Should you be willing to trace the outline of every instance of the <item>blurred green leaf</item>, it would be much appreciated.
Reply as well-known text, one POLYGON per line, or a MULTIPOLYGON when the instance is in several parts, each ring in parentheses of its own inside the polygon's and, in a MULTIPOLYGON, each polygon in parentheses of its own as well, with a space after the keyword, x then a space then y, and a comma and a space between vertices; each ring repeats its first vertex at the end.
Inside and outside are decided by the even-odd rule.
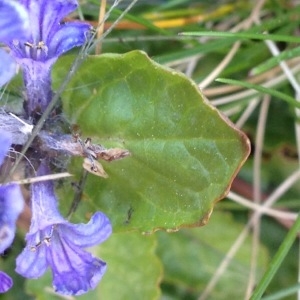
MULTIPOLYGON (((102 209, 111 219, 115 230, 128 231, 133 229, 148 232, 161 228, 175 230, 184 226, 198 226, 206 223, 216 201, 224 197, 234 176, 249 153, 249 146, 246 137, 221 116, 218 111, 207 103, 195 84, 180 73, 163 67, 153 62, 142 52, 134 51, 124 55, 110 54, 89 58, 81 67, 72 80, 63 96, 64 109, 71 122, 79 125, 84 136, 92 137, 94 143, 99 142, 106 147, 116 147, 128 149, 132 155, 120 161, 102 164, 109 175, 108 180, 90 175, 84 190, 85 204, 89 203, 91 211, 102 209)), ((61 74, 66 65, 61 63, 57 74, 61 74)), ((71 171, 76 173, 76 168, 71 171)))
POLYGON ((37 279, 33 279, 27 280, 26 285, 26 292, 34 297, 35 300, 57 300, 64 299, 66 298, 62 295, 56 294, 53 289, 52 286, 52 275, 49 269, 43 276, 37 279))
POLYGON ((155 253, 155 249, 157 243, 155 235, 146 236, 139 233, 121 233, 117 234, 113 234, 100 248, 101 257, 108 263, 108 269, 99 287, 99 295, 101 295, 101 299, 136 300, 144 299, 149 300, 159 299, 160 293, 159 285, 162 275, 162 265, 155 253))
MULTIPOLYGON (((158 256, 162 259, 165 271, 164 282, 168 284, 170 292, 170 286, 174 287, 171 299, 198 299, 212 277, 234 242, 243 229, 242 225, 234 221, 230 215, 216 211, 213 215, 208 225, 203 228, 186 229, 174 234, 170 234, 163 232, 158 232, 158 256), (176 297, 178 289, 182 297, 176 297)), ((249 278, 251 251, 251 239, 249 236, 242 245, 240 249, 231 261, 228 267, 219 281, 213 289, 208 299, 243 299, 249 278)), ((259 249, 259 256, 257 275, 259 278, 266 266, 268 259, 268 253, 262 245, 259 249)))

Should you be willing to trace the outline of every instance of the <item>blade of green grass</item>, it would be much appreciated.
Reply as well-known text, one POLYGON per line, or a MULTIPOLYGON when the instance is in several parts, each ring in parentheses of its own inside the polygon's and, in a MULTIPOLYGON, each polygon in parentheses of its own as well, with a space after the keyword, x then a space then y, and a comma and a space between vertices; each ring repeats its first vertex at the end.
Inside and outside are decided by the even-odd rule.
POLYGON ((273 57, 262 63, 256 67, 252 69, 252 73, 253 75, 257 75, 267 71, 273 67, 274 67, 279 64, 279 62, 284 60, 289 59, 296 57, 300 55, 300 47, 295 47, 297 48, 290 49, 286 51, 281 52, 278 56, 273 57))
POLYGON ((174 61, 201 54, 214 52, 215 50, 222 49, 223 49, 230 46, 229 45, 233 43, 233 41, 228 39, 229 40, 218 40, 203 44, 200 44, 191 48, 189 48, 172 52, 170 54, 158 55, 152 58, 156 61, 161 64, 165 64, 174 61))
POLYGON ((300 103, 295 100, 294 98, 276 90, 264 87, 264 86, 253 84, 247 82, 230 79, 221 78, 217 78, 216 81, 224 83, 229 84, 246 87, 247 88, 256 90, 259 92, 273 96, 281 99, 285 101, 291 105, 295 107, 300 108, 300 103))
POLYGON ((273 18, 264 20, 263 22, 257 25, 253 25, 250 29, 243 31, 246 32, 252 33, 263 32, 271 31, 273 32, 281 28, 287 24, 296 24, 293 26, 297 27, 299 23, 299 17, 300 7, 295 7, 294 11, 289 11, 284 14, 281 14, 280 18, 273 18))
MULTIPOLYGON (((131 14, 127 13, 124 19, 131 21, 144 26, 146 30, 147 29, 152 30, 152 31, 167 36, 172 34, 167 30, 163 29, 162 29, 156 26, 150 21, 146 19, 141 16, 135 16, 131 14)), ((122 14, 122 10, 116 9, 114 9, 111 14, 110 16, 113 18, 114 17, 118 17, 122 14)))
POLYGON ((193 36, 197 37, 202 36, 216 37, 225 38, 231 38, 235 40, 246 40, 250 39, 257 40, 269 40, 281 42, 288 42, 295 43, 300 42, 300 38, 299 37, 283 35, 267 34, 252 33, 246 32, 233 33, 229 32, 228 32, 206 31, 204 32, 185 32, 179 33, 179 35, 186 36, 193 36))
POLYGON ((292 295, 296 293, 300 290, 300 284, 297 284, 290 287, 278 292, 268 296, 262 298, 262 300, 273 300, 286 299, 286 297, 292 295))
POLYGON ((268 270, 266 272, 256 287, 250 299, 251 300, 260 300, 267 287, 271 281, 286 256, 298 234, 300 230, 300 212, 295 222, 287 234, 284 240, 270 263, 268 270))

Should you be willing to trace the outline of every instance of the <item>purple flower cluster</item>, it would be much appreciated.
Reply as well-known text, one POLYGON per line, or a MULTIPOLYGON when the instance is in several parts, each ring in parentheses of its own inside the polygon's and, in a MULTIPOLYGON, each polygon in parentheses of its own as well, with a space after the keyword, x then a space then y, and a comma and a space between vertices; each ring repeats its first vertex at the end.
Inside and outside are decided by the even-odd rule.
MULTIPOLYGON (((17 64, 22 68, 26 96, 25 111, 28 117, 34 117, 44 112, 52 98, 51 79, 51 69, 58 57, 74 47, 81 46, 86 40, 90 33, 90 26, 86 24, 73 22, 65 23, 61 20, 77 7, 77 0, 21 0, 17 2, 10 0, 0 0, 0 42, 9 47, 10 53, 0 50, 0 87, 7 83, 15 73, 17 64)), ((108 238, 111 233, 112 229, 109 219, 101 212, 96 212, 87 224, 73 224, 62 217, 57 207, 57 200, 51 180, 31 184, 31 205, 32 217, 29 231, 26 236, 26 246, 16 261, 16 272, 27 278, 37 278, 43 275, 48 267, 52 270, 54 291, 67 295, 80 295, 95 287, 101 279, 106 269, 106 263, 95 257, 84 249, 101 243, 108 238)), ((16 228, 16 221, 23 208, 24 203, 20 187, 14 184, 5 183, 0 185, 0 255, 12 244, 16 228)), ((12 142, 8 133, 0 132, 0 164, 2 164, 12 142)), ((0 271, 0 294, 9 290, 13 283, 9 275, 0 271)), ((40 164, 37 174, 39 176, 50 174, 46 158, 40 164)))

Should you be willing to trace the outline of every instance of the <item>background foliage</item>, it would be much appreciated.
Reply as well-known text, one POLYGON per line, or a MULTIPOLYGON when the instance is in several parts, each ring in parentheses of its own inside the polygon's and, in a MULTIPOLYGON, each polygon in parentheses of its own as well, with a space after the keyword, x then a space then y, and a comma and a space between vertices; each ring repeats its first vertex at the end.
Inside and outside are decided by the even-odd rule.
MULTIPOLYGON (((91 211, 97 208, 105 211, 112 220, 116 233, 100 247, 92 250, 109 264, 108 270, 98 289, 78 298, 109 299, 247 299, 264 272, 269 269, 269 263, 284 239, 299 208, 299 184, 294 184, 299 177, 299 133, 297 118, 299 114, 294 102, 284 102, 280 94, 274 95, 274 89, 295 100, 299 95, 298 79, 300 70, 299 63, 298 31, 300 6, 294 1, 199 1, 194 0, 147 1, 139 0, 126 16, 103 41, 101 53, 116 53, 85 61, 62 96, 62 101, 67 118, 71 123, 78 122, 83 133, 110 147, 128 148, 132 153, 142 153, 146 148, 151 150, 145 163, 132 157, 116 162, 103 164, 112 179, 109 183, 89 175, 85 193, 77 215, 73 216, 74 221, 82 221, 82 216, 88 218, 91 211), (141 53, 129 52, 123 63, 128 65, 115 71, 115 77, 108 78, 110 71, 121 65, 117 53, 122 54, 136 49, 144 51, 156 62, 184 73, 198 84, 206 97, 249 136, 252 146, 252 153, 233 184, 227 200, 223 200, 217 204, 208 225, 199 228, 183 229, 174 233, 159 231, 148 236, 131 230, 139 229, 142 233, 154 230, 153 224, 172 229, 180 227, 188 217, 193 224, 200 211, 195 211, 197 195, 189 194, 191 209, 178 205, 180 197, 167 197, 174 189, 171 176, 192 175, 184 169, 193 155, 203 156, 208 150, 200 142, 205 130, 197 129, 197 152, 190 156, 179 156, 178 163, 173 167, 172 154, 177 159, 185 136, 190 137, 195 128, 189 123, 183 124, 179 132, 174 129, 175 111, 169 102, 164 102, 164 87, 169 84, 162 81, 163 68, 149 72, 140 72, 128 79, 122 90, 116 89, 131 63, 150 63, 141 53), (149 202, 143 186, 157 186, 163 182, 158 194, 165 193, 170 214, 163 220, 151 219, 153 207, 162 211, 165 203, 149 202), (163 148, 172 156, 166 162, 159 155, 162 144, 158 137, 175 136, 170 147, 163 148), (254 84, 256 89, 244 88, 241 82, 233 85, 217 82, 216 77, 233 79, 254 84), (140 104, 144 115, 136 124, 128 126, 133 121, 130 110, 140 104), (278 213, 274 217, 274 210, 264 211, 264 216, 257 214, 264 202, 271 199, 278 213), (267 33, 280 36, 276 42, 266 41, 257 34, 267 33), (144 92, 151 93, 155 107, 165 103, 154 112, 146 102, 149 98, 144 92), (207 32, 196 37, 177 35, 182 32, 207 32), (241 36, 222 36, 222 32, 240 32, 241 36), (154 119, 159 125, 146 129, 149 119, 154 119), (159 178, 159 168, 166 170, 175 170, 159 178), (138 81, 147 77, 149 84, 146 88, 138 81), (220 31, 219 37, 211 37, 210 31, 220 31), (124 108, 120 96, 129 99, 124 108), (107 90, 107 82, 113 82, 113 89, 107 90), (146 170, 148 176, 141 178, 139 173, 146 170), (261 92, 258 86, 264 86, 270 90, 261 92), (287 70, 279 63, 285 58, 287 70), (107 114, 112 107, 117 116, 107 114), (179 150, 174 155, 170 151, 174 148, 179 150), (93 80, 95 71, 100 76, 93 80), (183 211, 188 214, 177 214, 176 211, 183 211), (141 136, 135 135, 139 127, 141 136), (157 85, 161 84, 161 89, 154 89, 157 85), (96 102, 99 96, 103 102, 96 102)), ((266 290, 265 299, 295 299, 298 270, 298 248, 295 243, 266 290), (284 296, 275 296, 280 291, 284 296)), ((209 133, 220 134, 215 111, 196 102, 195 91, 190 82, 181 83, 180 75, 176 73, 173 93, 177 95, 176 106, 180 105, 183 92, 192 101, 184 103, 181 112, 198 119, 212 129, 209 133)), ((23 282, 19 277, 11 293, 0 295, 1 299, 29 299, 31 294, 37 299, 60 299, 51 292, 51 280, 49 274, 40 280, 23 282), (23 294, 23 285, 27 293, 23 294)), ((83 17, 96 27, 99 11, 99 2, 95 0, 82 1, 77 17, 83 17)), ((58 87, 68 70, 71 58, 65 57, 57 65, 54 74, 54 83, 58 87)), ((67 211, 71 201, 71 184, 58 185, 62 211, 67 211)), ((11 257, 21 249, 23 236, 21 235, 2 262, 8 274, 14 263, 11 257)), ((112 11, 104 26, 108 29, 131 1, 123 1, 112 11)), ((198 181, 188 180, 189 189, 193 190, 206 179, 199 180, 200 166, 196 171, 198 181)), ((74 158, 69 168, 79 176, 81 161, 74 158)), ((236 144, 232 145, 240 155, 229 165, 238 166, 244 151, 236 144)), ((209 202, 200 209, 204 219, 214 203, 209 202)), ((237 134, 227 128, 222 134, 237 134)), ((231 152, 226 144, 222 153, 231 152)), ((215 177, 222 180, 221 170, 215 177)), ((187 182, 182 182, 179 188, 185 187, 187 182)), ((219 195, 225 191, 221 189, 215 193, 219 195)), ((108 1, 108 9, 113 1, 108 1)))

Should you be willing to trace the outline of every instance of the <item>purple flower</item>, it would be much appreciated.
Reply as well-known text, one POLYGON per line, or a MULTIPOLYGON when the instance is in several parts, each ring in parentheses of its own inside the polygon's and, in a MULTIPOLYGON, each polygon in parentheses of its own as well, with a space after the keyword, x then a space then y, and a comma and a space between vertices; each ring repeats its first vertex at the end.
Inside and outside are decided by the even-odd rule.
MULTIPOLYGON (((9 0, 0 0, 0 43, 7 43, 13 39, 27 39, 27 32, 29 28, 29 22, 28 15, 24 7, 23 7, 18 3, 14 1, 9 0)), ((0 87, 10 80, 13 75, 15 74, 16 68, 14 61, 10 55, 4 51, 0 49, 0 87)))
MULTIPOLYGON (((0 186, 0 255, 11 245, 14 238, 16 227, 15 223, 20 213, 23 209, 23 198, 19 186, 13 184, 5 186, 0 186)), ((0 132, 0 165, 1 165, 8 150, 11 144, 11 140, 9 136, 4 132, 0 132)), ((0 293, 6 292, 12 285, 12 279, 6 274, 0 271, 0 293)))
MULTIPOLYGON (((29 232, 26 236, 27 245, 23 251, 18 257, 16 271, 23 276, 29 278, 38 278, 45 272, 48 266, 52 269, 53 281, 53 286, 56 292, 68 295, 80 295, 96 287, 103 275, 106 269, 106 263, 82 249, 96 245, 106 240, 111 233, 112 229, 109 220, 103 213, 99 212, 95 213, 87 224, 73 224, 64 219, 60 214, 57 208, 57 200, 54 193, 52 182, 47 181, 32 184, 32 218, 29 232)), ((48 168, 42 164, 38 171, 38 175, 50 174, 48 168)))
POLYGON ((24 80, 28 100, 27 112, 31 114, 43 112, 52 98, 51 81, 51 67, 60 55, 68 51, 74 47, 81 46, 86 40, 91 28, 90 25, 77 22, 73 22, 65 23, 61 21, 64 17, 76 9, 78 4, 76 0, 20 0, 28 12, 30 20, 30 25, 29 37, 26 42, 13 38, 8 44, 17 60, 23 68, 24 80))
MULTIPOLYGON (((15 234, 15 223, 19 215, 23 209, 23 200, 21 192, 18 185, 11 184, 9 185, 0 187, 0 254, 11 245, 15 234)), ((0 143, 4 141, 1 135, 0 143)))
POLYGON ((13 282, 10 276, 9 276, 5 273, 0 271, 0 293, 4 293, 6 292, 12 287, 13 283, 13 282))

